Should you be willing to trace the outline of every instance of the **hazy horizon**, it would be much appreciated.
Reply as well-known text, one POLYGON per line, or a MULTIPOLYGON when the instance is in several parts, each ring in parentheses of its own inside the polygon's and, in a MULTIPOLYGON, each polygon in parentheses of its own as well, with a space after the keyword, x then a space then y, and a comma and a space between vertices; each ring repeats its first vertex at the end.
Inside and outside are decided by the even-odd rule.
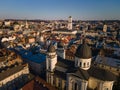
POLYGON ((38 0, 18 0, 2 0, 0 4, 0 19, 27 19, 32 20, 36 19, 45 20, 67 20, 68 16, 72 16, 74 20, 120 20, 120 9, 119 11, 120 5, 120 0, 68 0, 38 0))

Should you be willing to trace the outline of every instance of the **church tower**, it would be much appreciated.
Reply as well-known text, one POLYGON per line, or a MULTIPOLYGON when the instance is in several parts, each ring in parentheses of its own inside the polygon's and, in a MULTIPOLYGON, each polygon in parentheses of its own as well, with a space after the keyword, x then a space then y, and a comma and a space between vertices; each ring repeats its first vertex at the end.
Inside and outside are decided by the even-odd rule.
POLYGON ((75 54, 75 67, 79 67, 84 70, 88 70, 90 68, 91 64, 92 53, 90 48, 84 40, 83 43, 83 44, 78 46, 78 47, 75 54))
POLYGON ((26 20, 25 24, 25 28, 28 29, 29 27, 27 20, 26 20))
POLYGON ((72 30, 72 18, 73 17, 69 16, 68 21, 68 30, 72 30))
POLYGON ((107 26, 106 23, 103 27, 103 32, 107 32, 107 26))
POLYGON ((57 62, 57 56, 56 51, 54 45, 51 44, 48 48, 47 52, 46 61, 46 69, 51 72, 53 72, 55 67, 55 65, 57 62))
POLYGON ((46 59, 46 77, 47 83, 51 83, 49 84, 53 85, 53 78, 55 66, 57 62, 57 56, 56 51, 54 45, 50 44, 50 46, 48 47, 46 59))
POLYGON ((58 41, 57 48, 57 55, 64 59, 65 59, 65 52, 64 45, 61 40, 59 43, 58 41))

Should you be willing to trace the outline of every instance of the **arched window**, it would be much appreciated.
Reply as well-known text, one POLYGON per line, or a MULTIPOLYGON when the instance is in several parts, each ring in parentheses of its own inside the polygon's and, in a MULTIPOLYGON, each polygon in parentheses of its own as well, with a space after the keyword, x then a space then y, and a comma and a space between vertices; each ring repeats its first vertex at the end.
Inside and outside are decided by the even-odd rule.
POLYGON ((49 59, 48 62, 48 67, 49 71, 51 68, 50 65, 51 67, 50 63, 51 63, 49 59))
POLYGON ((78 90, 78 86, 76 82, 75 84, 75 86, 74 90, 78 90))
POLYGON ((55 85, 55 77, 53 75, 53 85, 55 85))
POLYGON ((82 63, 80 61, 79 65, 81 68, 82 63))
POLYGON ((86 65, 86 63, 82 64, 85 65, 83 67, 87 66, 86 65))
POLYGON ((87 67, 89 67, 89 62, 87 62, 87 67))
POLYGON ((64 82, 64 90, 66 90, 66 82, 64 82))
POLYGON ((59 78, 58 81, 58 87, 62 86, 60 84, 61 80, 59 78))

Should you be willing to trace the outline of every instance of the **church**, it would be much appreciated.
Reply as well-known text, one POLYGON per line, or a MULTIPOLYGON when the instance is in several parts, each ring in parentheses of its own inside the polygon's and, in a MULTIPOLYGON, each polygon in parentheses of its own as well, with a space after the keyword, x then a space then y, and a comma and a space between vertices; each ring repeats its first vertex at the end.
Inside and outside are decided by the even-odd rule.
POLYGON ((115 80, 116 80, 116 76, 112 73, 108 71, 95 66, 92 60, 92 53, 91 49, 84 40, 83 44, 80 44, 77 48, 75 55, 75 60, 73 61, 65 59, 65 52, 64 47, 62 43, 58 43, 57 49, 55 49, 54 45, 51 44, 48 48, 46 58, 46 81, 59 90, 112 90, 113 85, 115 80))

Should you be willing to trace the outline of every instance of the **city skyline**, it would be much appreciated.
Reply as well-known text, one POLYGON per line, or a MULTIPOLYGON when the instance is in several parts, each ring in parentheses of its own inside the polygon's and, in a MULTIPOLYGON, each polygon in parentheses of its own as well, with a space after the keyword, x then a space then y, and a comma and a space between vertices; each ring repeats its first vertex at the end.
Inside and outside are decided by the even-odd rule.
POLYGON ((69 3, 68 0, 33 0, 12 0, 10 1, 6 0, 2 0, 0 4, 0 19, 43 19, 52 20, 63 19, 67 19, 68 16, 72 16, 74 20, 114 20, 120 20, 120 9, 119 11, 120 6, 119 5, 120 1, 118 0, 69 0, 69 3))

